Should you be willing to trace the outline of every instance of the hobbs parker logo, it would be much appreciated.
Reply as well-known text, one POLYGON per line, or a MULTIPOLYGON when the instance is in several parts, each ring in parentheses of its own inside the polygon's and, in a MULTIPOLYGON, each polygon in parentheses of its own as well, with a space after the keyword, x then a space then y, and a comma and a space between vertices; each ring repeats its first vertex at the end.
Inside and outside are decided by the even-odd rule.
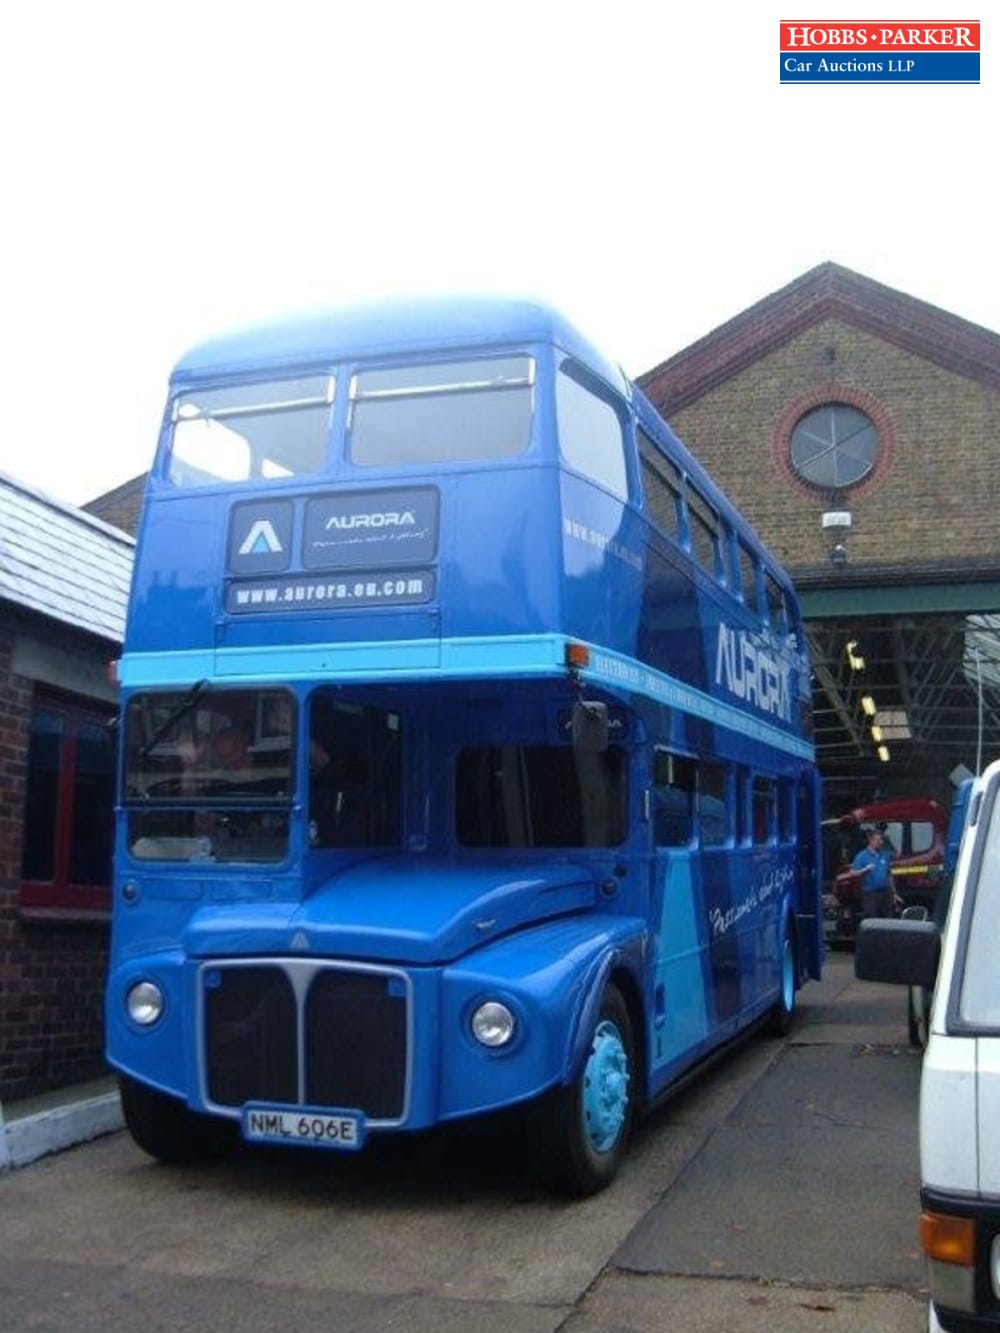
POLYGON ((908 21, 784 20, 780 22, 780 83, 866 83, 947 84, 980 82, 980 21, 908 21))

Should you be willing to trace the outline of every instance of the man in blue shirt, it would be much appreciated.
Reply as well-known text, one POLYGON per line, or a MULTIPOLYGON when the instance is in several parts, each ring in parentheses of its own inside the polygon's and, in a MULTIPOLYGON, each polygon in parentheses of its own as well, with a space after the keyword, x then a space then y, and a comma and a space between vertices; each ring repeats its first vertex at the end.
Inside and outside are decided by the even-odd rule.
POLYGON ((886 846, 883 834, 877 829, 869 830, 866 847, 856 854, 851 867, 861 875, 862 917, 892 917, 894 913, 894 893, 890 870, 892 853, 886 846))

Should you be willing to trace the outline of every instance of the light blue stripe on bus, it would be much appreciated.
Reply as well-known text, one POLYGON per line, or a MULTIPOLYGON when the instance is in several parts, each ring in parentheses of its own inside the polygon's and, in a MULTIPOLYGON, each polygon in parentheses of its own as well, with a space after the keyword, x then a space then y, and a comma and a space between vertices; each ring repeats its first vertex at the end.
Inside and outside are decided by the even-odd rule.
POLYGON ((783 731, 769 722, 722 701, 632 658, 621 655, 607 649, 590 646, 590 666, 579 673, 586 679, 619 690, 624 688, 705 720, 712 724, 744 735, 752 739, 809 760, 814 760, 814 747, 809 741, 783 731))
POLYGON ((489 638, 449 639, 425 638, 407 641, 261 646, 210 651, 124 654, 118 665, 119 683, 133 689, 189 684, 204 678, 232 683, 235 678, 261 683, 313 680, 331 676, 377 682, 410 678, 481 678, 485 676, 565 675, 565 636, 526 635, 489 638))
POLYGON ((656 986, 663 986, 663 1023, 655 1032, 652 1047, 652 1063, 655 1068, 677 1059, 706 1039, 709 1032, 705 973, 699 936, 694 886, 690 852, 672 851, 667 855, 658 855, 654 872, 662 882, 661 918, 657 926, 656 986))
MULTIPOLYGON (((564 676, 566 635, 527 635, 450 639, 420 639, 408 641, 288 645, 167 653, 125 653, 118 666, 119 683, 129 688, 165 688, 190 685, 199 680, 268 684, 336 678, 381 682, 405 679, 472 679, 509 676, 564 676)), ((813 759, 813 745, 647 665, 607 649, 589 645, 591 665, 580 672, 584 679, 620 693, 638 693, 724 728, 805 759, 813 759)))

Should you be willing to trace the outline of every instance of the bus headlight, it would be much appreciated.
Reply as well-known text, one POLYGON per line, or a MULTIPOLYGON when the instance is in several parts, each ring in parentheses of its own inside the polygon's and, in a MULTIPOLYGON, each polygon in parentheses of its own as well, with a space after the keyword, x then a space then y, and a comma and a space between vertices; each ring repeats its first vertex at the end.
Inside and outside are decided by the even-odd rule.
POLYGON ((515 1033, 516 1021, 513 1013, 506 1005, 498 1001, 486 1001, 473 1012, 471 1019, 471 1030, 476 1040, 484 1046, 495 1049, 509 1044, 515 1033))
POLYGON ((144 979, 131 987, 126 996, 126 1006, 129 1017, 136 1024, 143 1027, 152 1025, 159 1019, 163 1011, 164 999, 161 989, 153 982, 144 979))

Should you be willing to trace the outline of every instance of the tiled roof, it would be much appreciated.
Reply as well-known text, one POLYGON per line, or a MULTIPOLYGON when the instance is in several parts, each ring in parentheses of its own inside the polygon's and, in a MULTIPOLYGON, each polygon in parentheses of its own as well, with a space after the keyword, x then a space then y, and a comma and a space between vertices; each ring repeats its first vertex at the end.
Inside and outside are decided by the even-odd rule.
POLYGON ((128 535, 89 515, 33 489, 0 471, 0 601, 10 602, 78 629, 118 642, 122 641, 135 542, 128 535))

